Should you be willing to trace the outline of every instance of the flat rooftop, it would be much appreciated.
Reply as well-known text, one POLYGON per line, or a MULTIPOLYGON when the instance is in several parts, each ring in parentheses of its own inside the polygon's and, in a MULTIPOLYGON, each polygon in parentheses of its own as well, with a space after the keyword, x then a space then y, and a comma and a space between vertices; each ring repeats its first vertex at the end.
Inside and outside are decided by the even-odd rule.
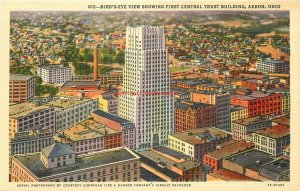
POLYGON ((257 181, 257 180, 250 178, 244 175, 240 174, 236 172, 231 171, 226 169, 220 169, 218 170, 213 172, 208 175, 210 175, 216 178, 218 178, 222 179, 226 181, 257 181))
POLYGON ((290 130, 289 126, 281 125, 277 125, 267 128, 256 131, 255 134, 259 134, 264 136, 269 137, 276 139, 290 135, 290 130))
POLYGON ((230 108, 230 112, 232 112, 248 109, 245 107, 239 106, 231 105, 230 108))
POLYGON ((272 119, 272 121, 278 124, 290 126, 290 118, 287 116, 283 116, 283 117, 272 119))
POLYGON ((288 160, 282 159, 278 159, 280 160, 276 160, 262 167, 261 172, 260 170, 260 175, 272 180, 277 181, 279 181, 280 176, 282 173, 290 170, 290 161, 288 160))
POLYGON ((83 121, 82 121, 79 123, 60 132, 60 135, 56 135, 55 138, 55 139, 59 139, 62 134, 63 132, 65 136, 65 137, 73 141, 85 140, 102 137, 105 135, 114 134, 119 132, 117 131, 116 131, 104 125, 93 120, 88 119, 83 121))
POLYGON ((75 164, 48 169, 43 164, 40 159, 40 153, 27 154, 23 155, 15 155, 14 158, 22 164, 36 176, 39 178, 42 178, 62 173, 66 173, 93 167, 111 164, 111 163, 115 163, 133 159, 138 159, 139 157, 133 152, 126 148, 115 148, 113 149, 105 150, 88 154, 80 155, 75 159, 75 164))
POLYGON ((166 182, 166 181, 158 176, 147 170, 142 167, 140 169, 140 173, 141 179, 142 179, 148 182, 166 182))
POLYGON ((184 154, 173 150, 167 147, 162 146, 158 146, 160 147, 156 147, 152 149, 155 150, 161 153, 162 153, 166 154, 174 158, 179 159, 188 159, 191 157, 189 156, 184 154))
POLYGON ((244 167, 250 169, 254 171, 259 172, 259 169, 264 165, 274 160, 271 155, 261 151, 254 149, 247 151, 231 156, 230 157, 225 159, 244 167))
POLYGON ((78 105, 85 102, 91 101, 94 99, 85 98, 81 99, 77 98, 79 99, 60 99, 52 101, 47 103, 46 105, 53 107, 55 107, 55 110, 59 110, 70 107, 76 105, 78 105))
POLYGON ((96 110, 92 112, 94 114, 108 119, 116 122, 122 124, 129 123, 133 123, 131 122, 130 121, 116 115, 111 114, 107 112, 100 110, 96 110))
POLYGON ((20 141, 34 139, 42 137, 44 138, 48 137, 52 137, 53 136, 53 132, 49 129, 43 129, 39 130, 33 129, 33 130, 21 132, 17 132, 14 138, 12 138, 12 142, 15 141, 20 141))
POLYGON ((219 145, 220 147, 220 149, 215 150, 209 153, 205 154, 206 155, 217 160, 220 160, 226 157, 230 156, 239 152, 240 152, 244 151, 253 147, 254 146, 250 143, 245 141, 241 141, 231 140, 226 142, 225 142, 219 145))
POLYGON ((231 95, 231 98, 233 98, 247 101, 248 100, 254 100, 258 98, 262 98, 267 97, 271 95, 272 94, 268 92, 256 91, 252 91, 251 94, 247 95, 239 95, 237 94, 231 95))
POLYGON ((35 105, 34 103, 30 102, 22 102, 24 103, 20 103, 12 105, 9 106, 9 117, 15 118, 27 116, 27 115, 32 114, 36 112, 42 111, 42 110, 50 108, 50 106, 42 105, 35 105))
POLYGON ((34 76, 29 75, 17 74, 10 74, 10 81, 15 81, 24 80, 28 80, 34 76))
POLYGON ((42 66, 39 66, 39 68, 41 68, 49 70, 53 70, 68 69, 72 69, 68 66, 58 65, 46 65, 42 66))
POLYGON ((235 120, 232 122, 234 123, 246 126, 254 124, 256 124, 268 121, 270 120, 268 120, 262 116, 257 116, 253 117, 247 118, 235 120))
POLYGON ((199 144, 203 144, 203 143, 212 141, 229 136, 230 135, 222 131, 215 128, 202 128, 200 129, 196 129, 184 132, 171 134, 169 135, 178 139, 193 145, 199 144))
POLYGON ((175 103, 175 108, 182 109, 182 110, 186 110, 190 108, 195 109, 208 107, 213 105, 198 102, 184 101, 178 101, 176 102, 175 103))
POLYGON ((67 88, 76 87, 78 88, 86 86, 95 86, 99 87, 100 85, 100 81, 96 81, 92 80, 94 81, 67 81, 59 88, 63 89, 61 88, 67 88))

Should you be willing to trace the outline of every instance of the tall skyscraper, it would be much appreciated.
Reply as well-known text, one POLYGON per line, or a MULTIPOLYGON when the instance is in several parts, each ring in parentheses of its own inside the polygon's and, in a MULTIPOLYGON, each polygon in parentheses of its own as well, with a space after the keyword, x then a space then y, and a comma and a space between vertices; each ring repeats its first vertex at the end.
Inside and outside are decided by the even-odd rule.
POLYGON ((170 94, 170 74, 168 66, 167 50, 165 47, 165 36, 163 27, 151 26, 128 26, 126 33, 126 40, 125 61, 123 85, 123 94, 120 99, 120 116, 124 117, 135 124, 136 130, 136 149, 143 149, 155 146, 167 144, 168 134, 173 133, 173 95, 170 94))

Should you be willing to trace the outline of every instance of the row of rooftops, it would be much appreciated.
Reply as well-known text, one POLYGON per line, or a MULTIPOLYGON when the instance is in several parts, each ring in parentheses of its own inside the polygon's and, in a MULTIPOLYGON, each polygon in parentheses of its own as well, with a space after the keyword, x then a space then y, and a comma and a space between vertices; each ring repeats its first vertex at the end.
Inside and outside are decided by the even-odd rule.
POLYGON ((32 113, 51 108, 54 108, 55 110, 59 110, 63 109, 80 104, 93 100, 94 99, 85 98, 81 98, 83 99, 77 98, 79 99, 75 99, 67 100, 59 99, 49 102, 45 104, 39 104, 31 102, 24 102, 15 104, 11 104, 9 107, 9 116, 12 117, 16 118, 28 115, 32 113))

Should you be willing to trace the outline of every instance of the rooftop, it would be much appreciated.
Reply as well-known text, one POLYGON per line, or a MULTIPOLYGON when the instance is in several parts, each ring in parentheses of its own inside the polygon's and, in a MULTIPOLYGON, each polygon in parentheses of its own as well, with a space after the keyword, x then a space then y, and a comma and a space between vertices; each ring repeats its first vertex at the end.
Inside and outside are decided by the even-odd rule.
POLYGON ((223 143, 219 145, 220 149, 218 149, 204 155, 208 155, 208 156, 217 160, 220 160, 226 157, 230 156, 239 152, 240 152, 244 151, 253 147, 251 143, 244 141, 240 141, 232 140, 223 143))
POLYGON ((10 74, 10 81, 24 80, 28 80, 34 76, 29 75, 17 74, 10 74))
POLYGON ((257 180, 248 177, 244 175, 240 174, 236 172, 231 171, 226 169, 220 169, 211 173, 210 174, 211 176, 222 179, 226 181, 255 181, 257 180))
POLYGON ((264 165, 274 160, 271 155, 261 151, 255 149, 251 149, 251 150, 246 151, 229 157, 225 159, 244 167, 250 169, 254 171, 259 172, 259 169, 264 165))
POLYGON ((196 129, 184 132, 178 133, 170 134, 170 136, 175 137, 192 145, 201 144, 215 140, 225 137, 229 136, 230 135, 222 131, 215 128, 202 128, 200 129, 196 129))
POLYGON ((175 108, 182 109, 182 110, 186 110, 190 108, 195 109, 208 107, 213 105, 198 102, 184 101, 178 101, 176 102, 175 103, 175 108))
POLYGON ((100 87, 100 81, 67 81, 59 88, 63 89, 61 88, 67 88, 76 87, 78 88, 86 86, 95 86, 100 87))
POLYGON ((290 118, 287 116, 283 116, 283 117, 272 119, 272 121, 278 124, 289 126, 290 126, 290 118))
POLYGON ((48 146, 40 150, 45 154, 45 156, 49 157, 47 158, 51 157, 55 157, 65 155, 73 154, 75 153, 72 149, 72 148, 67 145, 65 145, 61 143, 55 143, 53 144, 48 146))
POLYGON ((141 179, 142 179, 148 182, 165 182, 165 180, 156 175, 149 171, 141 167, 140 172, 141 179))
POLYGON ((167 147, 162 146, 158 146, 160 147, 156 147, 152 149, 162 153, 166 154, 177 159, 188 159, 191 157, 189 156, 184 154, 173 150, 167 147))
POLYGON ((248 108, 240 106, 230 105, 230 112, 233 112, 247 109, 248 108))
POLYGON ((42 65, 44 66, 39 66, 39 68, 41 68, 49 70, 51 69, 52 70, 66 69, 68 69, 66 68, 71 69, 69 66, 57 65, 42 65))
POLYGON ((96 110, 92 112, 94 114, 108 119, 116 122, 121 124, 130 123, 131 123, 130 121, 116 115, 111 114, 101 110, 96 110))
POLYGON ((268 120, 262 116, 257 116, 253 117, 247 118, 235 120, 232 122, 234 123, 246 126, 254 124, 262 123, 268 121, 270 120, 268 120))
POLYGON ((260 175, 265 177, 274 181, 279 181, 280 176, 282 173, 290 170, 290 161, 288 160, 280 159, 272 162, 263 166, 260 172, 260 175))
POLYGON ((281 125, 277 125, 267 128, 256 131, 255 134, 258 134, 273 138, 277 139, 278 138, 284 137, 290 135, 290 130, 289 126, 281 125))
POLYGON ((34 139, 40 137, 51 137, 53 136, 53 132, 49 129, 43 129, 39 130, 33 129, 32 130, 20 132, 17 132, 15 136, 12 140, 13 141, 18 141, 34 139))
POLYGON ((158 164, 154 161, 144 156, 139 153, 137 153, 140 157, 141 163, 143 163, 153 168, 157 171, 173 179, 176 179, 180 177, 180 175, 174 172, 167 168, 164 168, 160 166, 158 166, 158 164))
POLYGON ((55 107, 55 110, 59 110, 73 106, 78 105, 85 102, 91 101, 93 99, 86 98, 82 98, 84 99, 77 98, 79 99, 58 99, 47 103, 46 105, 53 107, 55 107))
POLYGON ((36 112, 42 111, 42 110, 50 108, 49 106, 43 105, 36 105, 31 102, 25 102, 21 103, 15 104, 9 106, 9 117, 16 118, 27 116, 27 115, 32 114, 36 112))
POLYGON ((105 165, 113 163, 120 162, 133 159, 138 159, 139 157, 127 148, 113 148, 115 149, 110 149, 92 153, 88 154, 80 155, 75 159, 75 164, 48 169, 42 163, 40 159, 40 153, 27 154, 23 155, 16 155, 13 157, 39 178, 41 178, 62 173, 66 173, 93 167, 105 165))
POLYGON ((107 134, 113 134, 118 132, 104 125, 93 120, 88 119, 83 121, 82 121, 79 123, 60 132, 61 133, 57 135, 56 134, 55 139, 59 139, 63 136, 73 141, 85 140, 90 139, 101 137, 102 137, 107 134))
POLYGON ((271 95, 272 94, 268 92, 256 91, 252 91, 251 94, 247 95, 248 96, 242 95, 236 95, 238 94, 231 95, 231 99, 232 98, 243 100, 254 100, 258 98, 261 98, 266 97, 271 95))

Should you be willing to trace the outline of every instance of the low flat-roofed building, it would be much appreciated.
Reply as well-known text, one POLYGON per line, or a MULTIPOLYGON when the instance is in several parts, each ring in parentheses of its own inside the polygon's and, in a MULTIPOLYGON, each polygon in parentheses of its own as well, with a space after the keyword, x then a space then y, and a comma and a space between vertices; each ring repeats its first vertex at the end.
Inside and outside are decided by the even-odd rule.
POLYGON ((97 109, 98 109, 98 100, 96 99, 71 97, 69 98, 63 98, 52 101, 47 103, 48 107, 53 107, 55 111, 56 121, 55 119, 56 125, 56 130, 59 131, 69 127, 87 118, 91 112, 97 109))
POLYGON ((31 130, 29 129, 40 129, 47 128, 54 132, 55 132, 55 112, 53 107, 44 105, 35 104, 31 102, 22 102, 24 103, 13 104, 9 106, 9 138, 13 138, 15 135, 15 133, 31 130))
POLYGON ((140 171, 141 175, 141 181, 152 182, 166 182, 166 181, 155 174, 147 170, 142 167, 141 167, 140 171))
POLYGON ((90 152, 99 151, 105 149, 114 148, 122 146, 122 141, 121 132, 110 128, 105 125, 90 119, 82 121, 75 125, 59 132, 54 138, 54 140, 70 145, 74 151, 78 154, 86 153, 90 152))
POLYGON ((217 149, 211 152, 204 154, 203 159, 203 163, 213 168, 213 170, 217 170, 221 168, 222 168, 222 160, 227 157, 237 153, 240 152, 253 148, 254 146, 253 144, 245 141, 241 141, 231 140, 226 142, 219 144, 221 145, 217 145, 217 149))
POLYGON ((101 94, 100 95, 98 99, 99 101, 99 109, 100 109, 109 113, 116 115, 118 115, 119 101, 118 97, 115 96, 113 92, 105 92, 101 94))
POLYGON ((257 116, 255 117, 251 117, 242 119, 234 120, 232 123, 232 133, 233 139, 238 140, 245 140, 251 142, 252 140, 252 135, 251 133, 257 130, 269 127, 272 125, 272 122, 269 120, 261 116, 257 116))
POLYGON ((258 181, 256 180, 251 178, 233 171, 232 171, 225 169, 221 169, 217 170, 208 174, 207 175, 207 181, 223 181, 227 182, 234 181, 258 181))
POLYGON ((232 139, 232 136, 224 131, 220 130, 216 128, 203 128, 199 129, 191 130, 190 131, 178 133, 170 134, 169 136, 168 143, 168 147, 174 150, 185 154, 192 157, 193 161, 194 160, 202 161, 203 154, 210 152, 216 149, 216 146, 221 143, 224 142, 228 141, 232 139))
POLYGON ((253 143, 255 144, 255 148, 262 151, 270 154, 275 156, 282 155, 284 147, 290 144, 290 130, 289 126, 281 125, 276 125, 274 126, 256 131, 253 134, 253 143))
POLYGON ((58 145, 60 146, 52 146, 50 154, 52 157, 46 157, 50 155, 40 153, 37 153, 21 155, 16 155, 12 157, 12 182, 96 182, 117 181, 121 182, 140 181, 140 157, 130 150, 122 147, 100 151, 87 154, 79 155, 74 156, 70 149, 65 146, 58 145), (60 163, 60 166, 56 165, 55 167, 48 168, 45 162, 51 162, 51 158, 55 158, 52 163, 60 163))
MULTIPOLYGON (((238 153, 227 158, 223 159, 223 168, 230 170, 249 177, 260 181, 272 181, 272 179, 264 174, 265 173, 261 174, 261 170, 265 167, 272 163, 276 161, 276 159, 272 157, 272 155, 266 153, 258 150, 256 149, 253 149, 238 153)), ((277 169, 277 166, 272 167, 277 169)))
POLYGON ((204 181, 205 179, 205 172, 203 171, 200 163, 189 160, 184 160, 179 162, 177 161, 172 160, 172 158, 154 151, 155 150, 145 150, 138 153, 141 157, 141 166, 145 169, 155 174, 166 181, 204 181))
POLYGON ((272 162, 267 164, 262 167, 260 171, 260 175, 265 177, 271 180, 276 181, 289 181, 290 179, 290 160, 280 159, 278 160, 272 161, 272 162))

